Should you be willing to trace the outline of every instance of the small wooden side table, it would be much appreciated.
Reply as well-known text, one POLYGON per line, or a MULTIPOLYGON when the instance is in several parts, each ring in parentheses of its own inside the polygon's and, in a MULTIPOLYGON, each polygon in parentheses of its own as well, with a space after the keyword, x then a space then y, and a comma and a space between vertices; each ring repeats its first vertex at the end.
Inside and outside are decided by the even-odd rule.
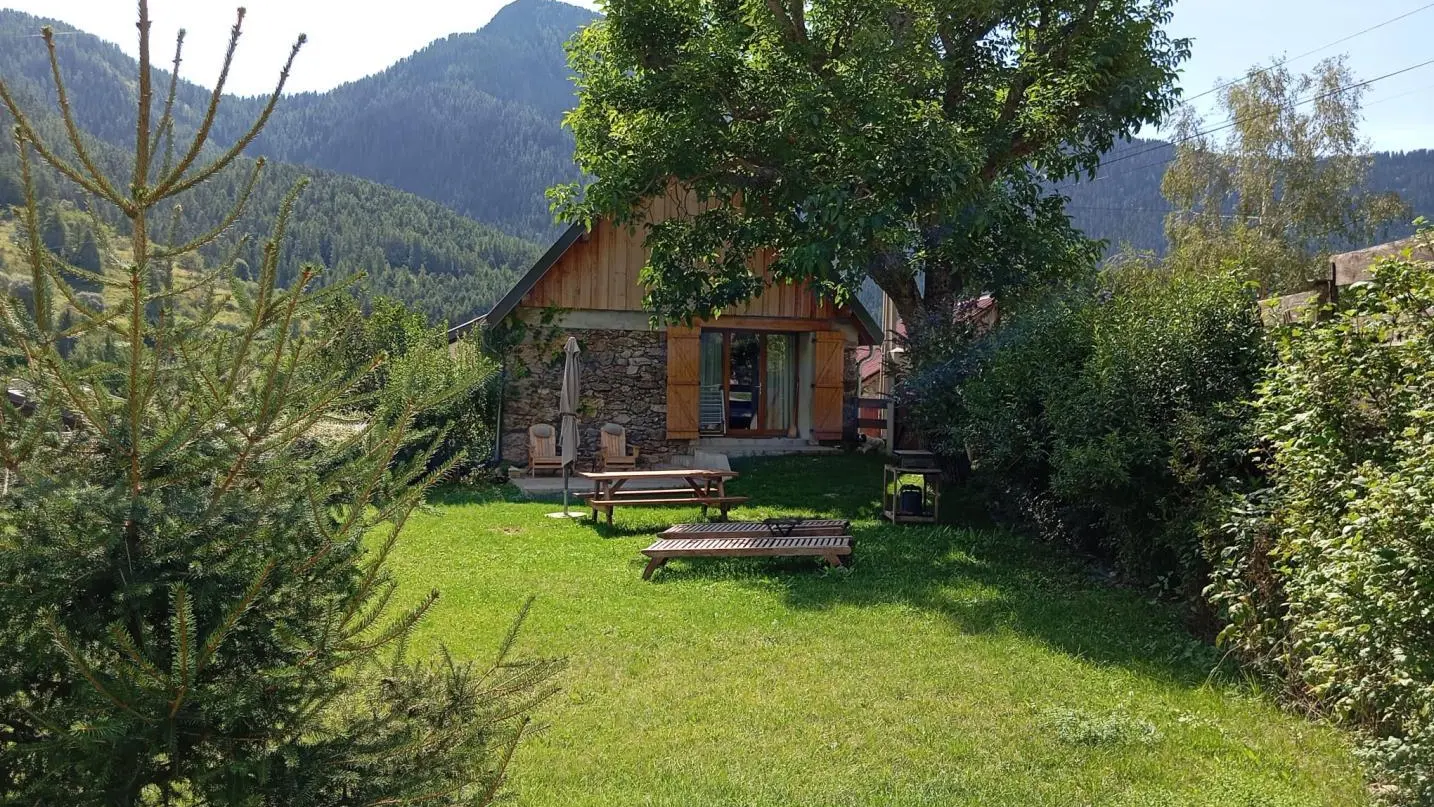
POLYGON ((915 466, 899 462, 885 465, 883 481, 883 516, 893 523, 924 523, 933 524, 938 522, 942 472, 939 468, 923 463, 915 466), (902 478, 921 477, 920 493, 921 497, 919 511, 903 507, 902 496, 902 478))

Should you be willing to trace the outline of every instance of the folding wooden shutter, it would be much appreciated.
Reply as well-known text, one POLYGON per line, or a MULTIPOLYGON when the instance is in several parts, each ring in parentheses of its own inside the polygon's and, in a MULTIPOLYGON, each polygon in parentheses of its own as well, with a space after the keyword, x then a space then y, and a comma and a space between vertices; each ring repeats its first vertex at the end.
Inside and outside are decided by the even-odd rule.
POLYGON ((673 440, 696 439, 699 435, 700 361, 700 333, 699 329, 671 327, 667 328, 667 438, 673 440))
POLYGON ((837 440, 843 437, 843 422, 844 362, 846 342, 844 335, 836 331, 817 331, 815 335, 814 370, 812 413, 813 437, 819 440, 837 440))

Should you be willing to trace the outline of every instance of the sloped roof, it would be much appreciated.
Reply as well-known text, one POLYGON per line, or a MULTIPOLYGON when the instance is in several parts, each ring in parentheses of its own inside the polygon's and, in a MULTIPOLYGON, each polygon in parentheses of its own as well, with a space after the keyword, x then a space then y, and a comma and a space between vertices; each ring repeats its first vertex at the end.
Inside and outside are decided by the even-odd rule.
POLYGON ((574 223, 559 238, 495 305, 490 311, 478 317, 450 328, 448 332, 450 342, 460 338, 475 327, 489 321, 500 322, 515 308, 527 294, 583 234, 587 230, 581 223, 574 223))
MULTIPOLYGON (((587 230, 583 224, 575 223, 569 227, 539 259, 487 313, 452 327, 448 331, 449 342, 455 341, 477 327, 489 322, 500 322, 508 316, 537 284, 581 238, 587 230)), ((881 328, 857 297, 853 296, 848 305, 869 343, 880 343, 881 328)))

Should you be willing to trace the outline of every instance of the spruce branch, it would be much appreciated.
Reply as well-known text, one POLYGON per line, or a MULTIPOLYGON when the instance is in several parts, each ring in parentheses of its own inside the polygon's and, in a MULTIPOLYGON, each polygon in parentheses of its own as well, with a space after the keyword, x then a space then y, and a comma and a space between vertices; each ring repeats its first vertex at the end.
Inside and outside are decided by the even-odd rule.
POLYGON ((205 642, 196 661, 196 673, 202 672, 246 613, 254 606, 273 572, 276 567, 276 562, 271 560, 262 568, 239 601, 225 615, 218 626, 205 642))
MULTIPOLYGON (((134 170, 131 185, 131 197, 134 208, 130 215, 134 218, 154 203, 146 189, 151 165, 150 145, 152 89, 150 46, 151 25, 148 0, 138 0, 139 19, 136 26, 139 33, 139 58, 138 97, 135 146, 134 170)), ((140 260, 137 252, 136 261, 140 260)))
POLYGON ((84 659, 70 636, 59 624, 52 611, 45 616, 45 622, 55 644, 66 658, 89 684, 93 689, 119 708, 143 720, 148 720, 129 703, 116 695, 101 681, 98 674, 84 659))
POLYGON ((73 115, 65 83, 62 76, 52 28, 44 25, 41 35, 46 44, 53 83, 57 94, 57 102, 70 144, 81 164, 97 185, 104 189, 106 198, 113 200, 120 198, 102 171, 100 171, 90 156, 73 115))
MULTIPOLYGON (((230 210, 217 226, 187 242, 175 246, 171 238, 171 246, 154 251, 155 260, 167 260, 180 255, 194 252, 213 242, 237 222, 243 213, 265 165, 265 160, 261 158, 256 162, 247 179, 240 189, 239 195, 230 210)), ((180 209, 176 205, 176 216, 180 209)))
POLYGON ((19 151, 23 192, 25 201, 24 212, 27 235, 28 259, 31 271, 34 323, 42 337, 50 333, 52 314, 48 291, 48 278, 44 268, 45 252, 41 239, 38 217, 39 203, 35 192, 28 146, 33 142, 23 133, 16 134, 19 151))
MULTIPOLYGON (((160 183, 160 194, 163 194, 163 188, 172 177, 179 177, 190 167, 201 152, 208 139, 222 99, 223 93, 242 31, 243 22, 247 12, 242 6, 236 13, 236 21, 232 27, 219 74, 212 91, 205 115, 188 151, 175 168, 166 171, 160 183)), ((178 75, 179 56, 176 52, 174 77, 178 75)), ((179 37, 182 44, 183 34, 182 30, 179 37)))
POLYGON ((30 144, 42 160, 63 176, 79 185, 83 189, 97 196, 106 197, 105 188, 97 184, 83 173, 51 150, 33 128, 28 118, 20 108, 4 81, 0 79, 0 100, 15 122, 15 138, 30 144))
MULTIPOLYGON (((218 98, 216 94, 203 125, 191 145, 190 151, 174 170, 160 182, 154 192, 154 196, 161 199, 176 196, 213 176, 233 162, 256 139, 268 122, 288 80, 296 57, 307 40, 306 35, 300 35, 291 49, 275 88, 255 122, 225 153, 205 167, 186 178, 185 174, 199 155, 208 136, 208 127, 212 125, 212 117, 217 108, 218 98)), ((221 87, 228 70, 228 58, 232 57, 233 39, 219 83, 221 87)), ((237 39, 240 24, 236 22, 233 36, 237 39)))
MULTIPOLYGON (((173 116, 173 109, 177 94, 184 41, 186 37, 186 29, 179 29, 176 38, 176 46, 171 68, 170 82, 162 110, 150 148, 152 153, 157 150, 160 138, 168 135, 172 147, 174 121, 173 116)), ((170 169, 169 158, 167 154, 166 162, 162 167, 162 172, 167 174, 170 169)))

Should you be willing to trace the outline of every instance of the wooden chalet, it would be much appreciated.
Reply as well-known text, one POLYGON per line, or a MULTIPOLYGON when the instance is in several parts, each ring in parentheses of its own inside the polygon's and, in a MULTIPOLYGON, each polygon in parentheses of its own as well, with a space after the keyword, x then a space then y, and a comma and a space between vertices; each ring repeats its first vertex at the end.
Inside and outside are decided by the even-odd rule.
MULTIPOLYGON (((522 322, 523 340, 506 355, 502 422, 503 460, 526 461, 526 429, 535 422, 557 423, 561 346, 571 334, 582 346, 581 466, 592 456, 603 423, 625 425, 630 443, 641 447, 644 461, 661 462, 702 449, 718 451, 738 440, 746 448, 761 440, 775 451, 843 438, 848 398, 856 392, 855 347, 880 344, 880 329, 858 302, 839 307, 801 284, 775 284, 744 306, 690 327, 651 326, 639 273, 647 261, 644 226, 631 229, 602 220, 591 229, 573 225, 487 315, 453 328, 453 339, 473 329, 522 322)), ((681 204, 670 197, 658 197, 649 204, 648 222, 680 214, 681 204)), ((772 255, 753 256, 752 272, 766 274, 772 255)))

